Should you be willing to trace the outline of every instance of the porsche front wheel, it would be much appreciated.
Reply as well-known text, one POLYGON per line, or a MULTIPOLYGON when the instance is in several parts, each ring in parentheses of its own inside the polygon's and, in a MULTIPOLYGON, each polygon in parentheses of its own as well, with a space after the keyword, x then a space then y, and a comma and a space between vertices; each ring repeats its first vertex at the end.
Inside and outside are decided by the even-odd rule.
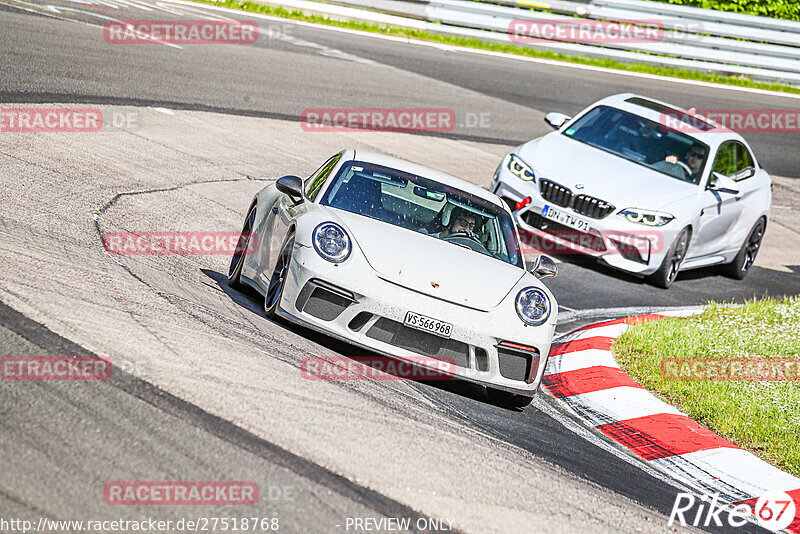
POLYGON ((523 408, 529 405, 533 401, 533 397, 511 393, 505 391, 487 387, 487 396, 491 402, 509 407, 518 408, 523 408))
POLYGON ((277 312, 289 270, 295 238, 293 234, 287 237, 282 248, 277 260, 266 294, 264 306, 265 312, 268 318, 273 319, 277 318, 277 312))

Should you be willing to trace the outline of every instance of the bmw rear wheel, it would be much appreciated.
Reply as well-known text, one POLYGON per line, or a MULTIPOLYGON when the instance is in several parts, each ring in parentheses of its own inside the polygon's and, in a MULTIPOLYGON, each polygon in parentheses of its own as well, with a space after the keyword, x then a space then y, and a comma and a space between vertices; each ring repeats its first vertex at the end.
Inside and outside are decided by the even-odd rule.
POLYGON ((732 262, 723 266, 722 269, 723 274, 735 279, 740 280, 744 278, 752 268, 762 241, 766 226, 766 220, 762 217, 756 223, 748 236, 744 242, 739 252, 732 262))

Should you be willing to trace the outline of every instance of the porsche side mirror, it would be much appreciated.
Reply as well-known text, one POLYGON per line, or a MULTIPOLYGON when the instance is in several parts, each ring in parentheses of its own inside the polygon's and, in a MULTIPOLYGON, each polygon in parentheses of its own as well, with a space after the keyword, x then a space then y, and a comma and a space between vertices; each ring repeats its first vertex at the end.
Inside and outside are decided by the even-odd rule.
POLYGON ((562 113, 555 112, 551 112, 544 116, 544 121, 554 129, 557 130, 567 122, 571 119, 571 117, 562 113))
POLYGON ((556 276, 558 271, 557 266, 554 260, 548 256, 544 255, 539 255, 536 260, 530 271, 531 273, 539 279, 552 277, 556 276))
POLYGON ((282 176, 276 183, 276 186, 279 191, 290 196, 294 200, 299 202, 303 199, 302 184, 302 179, 293 175, 282 176))
POLYGON ((728 177, 717 172, 713 172, 706 189, 722 193, 727 193, 736 195, 739 194, 739 190, 735 181, 728 177))

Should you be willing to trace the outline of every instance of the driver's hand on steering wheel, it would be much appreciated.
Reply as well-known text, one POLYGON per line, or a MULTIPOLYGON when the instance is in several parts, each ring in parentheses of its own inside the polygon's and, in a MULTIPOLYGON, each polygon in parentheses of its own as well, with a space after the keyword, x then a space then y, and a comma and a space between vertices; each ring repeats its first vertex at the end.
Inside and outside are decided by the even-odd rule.
POLYGON ((677 156, 673 155, 668 155, 665 159, 666 162, 673 164, 677 164, 678 163, 678 159, 677 156))

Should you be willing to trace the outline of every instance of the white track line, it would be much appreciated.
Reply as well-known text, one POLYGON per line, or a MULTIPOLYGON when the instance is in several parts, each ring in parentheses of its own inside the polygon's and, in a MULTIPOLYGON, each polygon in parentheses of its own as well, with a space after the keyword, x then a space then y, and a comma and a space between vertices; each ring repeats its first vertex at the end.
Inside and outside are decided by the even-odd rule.
MULTIPOLYGON (((747 494, 757 496, 771 490, 792 491, 800 488, 800 480, 763 461, 751 453, 742 449, 723 447, 721 448, 699 451, 680 455, 682 459, 701 468, 707 473, 708 481, 712 482, 722 474, 724 482, 747 494)), ((671 458, 653 460, 652 463, 659 464, 666 468, 671 458)))
POLYGON ((638 468, 654 478, 682 491, 690 491, 689 487, 682 482, 673 478, 659 469, 654 468, 646 462, 642 462, 639 458, 601 438, 594 430, 577 422, 558 409, 552 406, 540 396, 536 395, 533 401, 532 406, 557 421, 570 431, 586 441, 624 461, 638 468))
POLYGON ((665 414, 685 415, 676 408, 658 399, 645 389, 623 386, 567 397, 560 400, 568 405, 594 426, 637 418, 665 414))
POLYGON ((619 367, 610 351, 594 349, 585 350, 549 356, 545 373, 545 376, 552 374, 573 371, 598 366, 605 366, 615 368, 619 367))
POLYGON ((666 315, 676 315, 678 316, 699 314, 705 309, 701 306, 675 306, 671 307, 645 306, 637 306, 635 307, 618 307, 598 308, 583 310, 579 310, 559 315, 559 322, 569 322, 581 319, 593 319, 601 317, 614 317, 618 318, 627 316, 647 314, 652 313, 666 315))
MULTIPOLYGON (((61 6, 42 5, 29 3, 22 0, 14 0, 14 4, 0 1, 0 5, 3 5, 24 11, 41 15, 63 21, 67 21, 97 28, 104 29, 104 26, 60 15, 60 11, 67 11, 84 14, 110 21, 125 24, 125 22, 118 19, 87 11, 78 9, 61 6), (39 10, 42 6, 49 11, 39 10), (22 4, 33 7, 28 8, 18 4, 22 4)), ((142 34, 142 37, 150 40, 155 43, 160 44, 174 48, 183 49, 178 45, 162 41, 142 34)))

